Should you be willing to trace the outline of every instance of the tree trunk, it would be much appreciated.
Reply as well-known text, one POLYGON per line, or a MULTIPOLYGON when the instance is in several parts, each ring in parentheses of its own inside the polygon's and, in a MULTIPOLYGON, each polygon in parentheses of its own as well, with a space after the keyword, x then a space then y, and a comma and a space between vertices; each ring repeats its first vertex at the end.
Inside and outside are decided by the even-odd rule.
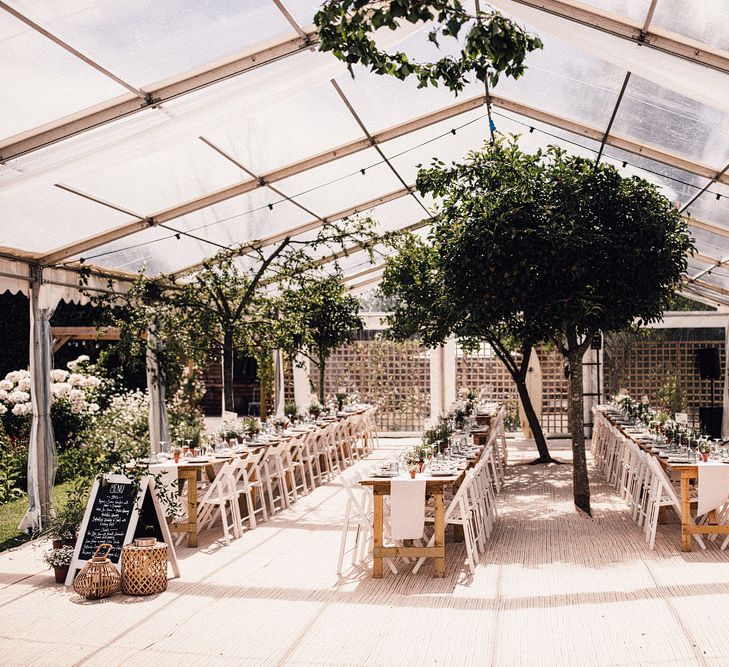
POLYGON ((586 460, 584 426, 583 377, 582 354, 581 347, 576 348, 571 345, 567 355, 570 370, 569 393, 569 413, 572 432, 573 472, 573 495, 575 506, 591 516, 589 481, 586 460))
POLYGON ((233 387, 233 372, 234 350, 233 337, 232 332, 225 332, 223 339, 223 386, 224 410, 229 411, 235 411, 233 387))
POLYGON ((546 442, 541 424, 538 419, 526 386, 526 376, 528 372, 530 355, 533 348, 530 344, 522 349, 522 365, 519 369, 511 358, 508 349, 498 343, 496 339, 492 338, 487 340, 495 353, 511 376, 516 385, 521 401, 539 453, 539 458, 531 462, 532 464, 549 463, 560 463, 551 457, 546 442))
POLYGON ((325 371, 326 359, 320 353, 318 358, 319 380, 319 400, 322 406, 324 405, 325 401, 325 387, 324 389, 325 371))
POLYGON ((531 462, 533 464, 557 462, 551 456, 546 443, 546 439, 540 422, 535 411, 529 395, 526 384, 520 377, 513 377, 523 406, 525 415, 532 431, 533 437, 540 457, 531 462))

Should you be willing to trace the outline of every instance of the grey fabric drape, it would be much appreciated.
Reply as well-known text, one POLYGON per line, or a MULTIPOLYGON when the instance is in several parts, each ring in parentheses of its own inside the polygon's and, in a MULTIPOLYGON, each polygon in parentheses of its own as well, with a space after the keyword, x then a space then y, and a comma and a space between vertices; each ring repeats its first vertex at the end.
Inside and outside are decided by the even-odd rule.
POLYGON ((51 416, 51 373, 53 361, 50 321, 56 306, 56 299, 52 304, 44 298, 44 285, 34 283, 30 292, 30 358, 31 398, 33 413, 28 456, 28 495, 29 507, 19 526, 20 530, 30 533, 44 527, 52 513, 51 492, 57 467, 57 454, 51 416))
MULTIPOLYGON (((729 361, 725 364, 725 379, 724 384, 723 399, 722 403, 723 407, 721 431, 721 435, 723 439, 729 439, 729 361)), ((729 321, 725 328, 725 350, 729 351, 729 321)), ((729 356, 726 357, 729 360, 729 356)))
POLYGON ((280 417, 284 415, 285 400, 284 391, 284 371, 283 356, 280 349, 276 349, 274 352, 274 393, 275 407, 274 414, 276 417, 280 417))
POLYGON ((149 410, 148 419, 150 438, 150 445, 151 453, 159 453, 161 449, 161 442, 169 443, 169 433, 168 418, 166 406, 166 391, 164 374, 159 364, 159 354, 162 348, 161 342, 152 330, 149 330, 146 349, 146 375, 149 397, 149 410))

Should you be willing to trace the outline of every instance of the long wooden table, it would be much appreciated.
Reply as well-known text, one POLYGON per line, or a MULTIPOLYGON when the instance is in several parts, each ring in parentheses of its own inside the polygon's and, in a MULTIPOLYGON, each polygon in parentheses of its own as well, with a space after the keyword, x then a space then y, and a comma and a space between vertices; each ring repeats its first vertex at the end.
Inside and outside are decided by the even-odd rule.
POLYGON ((384 515, 383 510, 384 496, 391 495, 391 478, 384 478, 372 477, 361 480, 362 485, 372 487, 374 502, 374 518, 373 527, 374 533, 373 556, 373 578, 383 578, 383 558, 402 556, 417 558, 428 557, 434 558, 435 572, 434 577, 444 577, 445 565, 445 513, 444 492, 446 487, 460 485, 466 471, 462 471, 457 474, 446 477, 430 477, 425 474, 426 484, 425 494, 434 497, 434 546, 430 547, 404 546, 384 546, 384 515))
MULTIPOLYGON (((691 512, 691 487, 693 482, 698 482, 700 462, 687 464, 671 463, 661 457, 657 457, 660 464, 669 474, 674 473, 679 475, 680 487, 679 497, 680 501, 681 538, 683 551, 688 552, 692 551, 693 534, 706 535, 718 534, 723 535, 729 535, 729 525, 720 525, 717 520, 716 511, 712 509, 707 515, 708 523, 699 525, 694 522, 691 512)), ((642 442, 620 424, 611 418, 609 414, 604 413, 604 417, 618 428, 624 435, 632 440, 642 449, 653 456, 657 456, 648 445, 642 442)))

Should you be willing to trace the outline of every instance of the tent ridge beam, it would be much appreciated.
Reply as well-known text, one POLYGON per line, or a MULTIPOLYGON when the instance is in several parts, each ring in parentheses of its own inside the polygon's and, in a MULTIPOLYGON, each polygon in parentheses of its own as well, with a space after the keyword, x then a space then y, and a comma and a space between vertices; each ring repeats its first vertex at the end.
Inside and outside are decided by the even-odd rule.
MULTIPOLYGON (((660 30, 646 30, 624 18, 606 14, 587 7, 562 0, 511 0, 514 2, 606 33, 696 64, 714 69, 724 73, 729 73, 729 54, 702 43, 683 38, 679 35, 660 30)), ((650 18, 654 16, 651 11, 650 18)))
POLYGON ((69 116, 57 121, 11 137, 0 143, 0 164, 89 130, 163 103, 222 81, 244 74, 249 71, 309 49, 318 42, 314 27, 306 30, 307 38, 299 36, 280 41, 254 52, 245 52, 227 61, 193 71, 185 75, 142 90, 143 100, 136 95, 124 95, 69 116))

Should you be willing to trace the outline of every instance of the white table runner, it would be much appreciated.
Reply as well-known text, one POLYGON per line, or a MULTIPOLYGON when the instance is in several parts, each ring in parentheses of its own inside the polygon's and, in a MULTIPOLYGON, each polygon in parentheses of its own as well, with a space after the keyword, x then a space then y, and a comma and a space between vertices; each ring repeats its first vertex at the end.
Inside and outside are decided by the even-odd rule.
POLYGON ((718 462, 698 463, 698 500, 697 515, 701 516, 712 510, 721 506, 726 502, 729 497, 729 464, 725 464, 718 462))
POLYGON ((425 499, 426 479, 396 479, 391 480, 391 492, 390 496, 391 512, 390 523, 392 540, 420 539, 423 535, 425 512, 425 499))

